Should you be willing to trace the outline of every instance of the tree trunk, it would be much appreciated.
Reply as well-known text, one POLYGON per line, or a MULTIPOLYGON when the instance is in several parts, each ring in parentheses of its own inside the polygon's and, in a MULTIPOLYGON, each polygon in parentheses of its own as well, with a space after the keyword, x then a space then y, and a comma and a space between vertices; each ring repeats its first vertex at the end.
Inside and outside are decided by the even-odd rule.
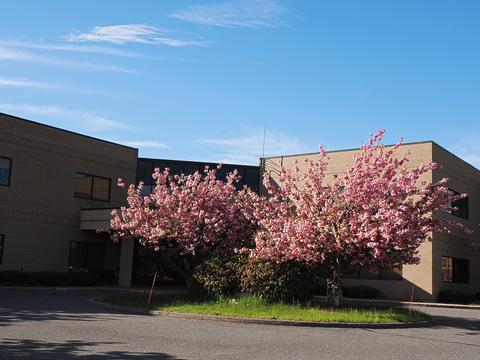
POLYGON ((327 289, 326 296, 326 305, 333 307, 338 307, 342 305, 343 298, 342 283, 342 275, 341 271, 337 268, 333 268, 326 280, 327 289))

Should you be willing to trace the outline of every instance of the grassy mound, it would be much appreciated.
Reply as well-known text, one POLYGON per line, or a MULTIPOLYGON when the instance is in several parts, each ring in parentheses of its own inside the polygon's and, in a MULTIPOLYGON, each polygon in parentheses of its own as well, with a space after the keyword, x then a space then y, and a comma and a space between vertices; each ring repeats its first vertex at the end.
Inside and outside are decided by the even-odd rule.
MULTIPOLYGON (((333 309, 310 305, 279 303, 270 303, 260 298, 252 296, 244 296, 202 301, 191 299, 187 297, 182 298, 170 296, 153 296, 149 309, 183 313, 207 315, 226 316, 245 318, 276 319, 302 321, 310 321, 336 323, 367 323, 371 324, 408 323, 426 321, 432 319, 426 313, 412 310, 411 314, 405 309, 347 308, 333 309)), ((101 299, 102 302, 119 305, 142 308, 146 307, 147 295, 139 293, 130 293, 128 294, 114 295, 101 299)))

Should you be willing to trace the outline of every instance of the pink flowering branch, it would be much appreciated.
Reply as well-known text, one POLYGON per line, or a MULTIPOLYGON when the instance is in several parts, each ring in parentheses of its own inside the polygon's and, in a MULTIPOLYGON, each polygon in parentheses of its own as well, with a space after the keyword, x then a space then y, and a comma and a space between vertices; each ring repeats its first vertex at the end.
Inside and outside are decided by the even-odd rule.
MULTIPOLYGON (((206 252, 209 248, 214 247, 240 248, 251 245, 251 240, 257 225, 257 221, 253 205, 259 201, 258 195, 246 188, 237 192, 235 184, 240 178, 236 170, 228 174, 224 181, 216 179, 216 170, 206 167, 204 173, 197 172, 191 175, 179 175, 171 176, 168 168, 162 171, 157 168, 152 176, 155 181, 155 186, 151 194, 142 196, 143 183, 129 186, 127 198, 128 205, 112 212, 111 228, 112 238, 118 240, 129 236, 138 240, 142 245, 150 246, 156 250, 169 246, 177 246, 183 254, 191 253, 206 252)), ((119 184, 124 186, 123 181, 119 180, 119 184)))
POLYGON ((428 184, 422 182, 422 175, 439 167, 434 163, 407 169, 409 154, 400 157, 396 155, 401 142, 387 149, 381 143, 384 131, 382 130, 370 138, 369 142, 361 147, 352 164, 347 167, 344 174, 334 176, 333 180, 325 181, 329 157, 322 146, 316 160, 306 160, 307 170, 301 174, 296 163, 293 170, 281 168, 278 188, 273 186, 269 178, 264 177, 264 184, 271 198, 264 203, 258 203, 257 215, 259 220, 259 229, 255 237, 256 246, 251 255, 261 259, 283 262, 292 260, 326 266, 328 273, 327 283, 334 294, 340 292, 342 274, 352 268, 377 269, 390 269, 401 264, 415 264, 419 262, 418 247, 434 232, 448 232, 455 228, 464 228, 461 224, 436 214, 454 211, 450 204, 466 195, 455 196, 447 187, 447 179, 428 184))

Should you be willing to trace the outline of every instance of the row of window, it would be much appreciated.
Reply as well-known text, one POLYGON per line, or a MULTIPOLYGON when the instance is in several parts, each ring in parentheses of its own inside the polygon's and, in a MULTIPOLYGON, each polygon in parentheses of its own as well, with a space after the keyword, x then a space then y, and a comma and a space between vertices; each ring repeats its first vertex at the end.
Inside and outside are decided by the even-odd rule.
MULTIPOLYGON (((194 174, 196 171, 203 172, 206 164, 212 169, 216 169, 216 164, 211 163, 191 162, 169 160, 139 159, 138 161, 137 176, 137 181, 143 181, 145 185, 143 191, 144 195, 149 194, 154 186, 154 182, 152 178, 152 174, 155 168, 159 168, 162 170, 166 168, 170 168, 170 175, 177 175, 183 174, 187 175, 194 174)), ((253 190, 253 191, 258 192, 259 180, 259 168, 254 166, 230 165, 224 165, 219 169, 217 171, 217 179, 225 180, 228 173, 233 171, 236 169, 241 177, 239 182, 235 184, 238 189, 241 189, 245 184, 253 190)))
POLYGON ((75 197, 93 200, 103 201, 108 202, 110 201, 111 183, 111 179, 109 178, 92 175, 78 172, 75 175, 74 189, 74 193, 75 197))
MULTIPOLYGON (((79 172, 76 172, 74 182, 74 196, 80 198, 102 201, 109 202, 110 200, 111 186, 111 179, 105 177, 97 176, 79 172)), ((0 157, 0 186, 10 186, 12 163, 12 158, 0 157)))

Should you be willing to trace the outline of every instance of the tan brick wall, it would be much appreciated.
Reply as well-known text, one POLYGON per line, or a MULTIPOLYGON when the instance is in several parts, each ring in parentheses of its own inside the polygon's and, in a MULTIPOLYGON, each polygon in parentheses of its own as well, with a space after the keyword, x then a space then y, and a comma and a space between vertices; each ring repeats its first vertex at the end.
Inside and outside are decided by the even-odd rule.
POLYGON ((473 292, 480 291, 480 253, 476 253, 472 252, 472 243, 475 241, 480 241, 480 233, 479 229, 480 219, 480 171, 434 143, 433 150, 433 157, 434 161, 442 165, 441 169, 435 170, 433 175, 435 182, 445 177, 449 178, 449 187, 454 190, 461 193, 467 193, 469 200, 469 219, 465 220, 458 217, 447 214, 441 214, 442 216, 462 223, 467 227, 473 230, 474 234, 470 235, 460 231, 456 231, 451 234, 434 234, 433 247, 433 283, 434 295, 437 296, 438 292, 443 289, 454 289, 469 292, 473 292), (469 284, 461 284, 443 283, 441 277, 441 256, 447 256, 469 260, 469 266, 470 280, 469 284))
MULTIPOLYGON (((80 208, 90 208, 117 207, 124 203, 127 190, 116 188, 116 178, 123 177, 128 183, 135 182, 136 172, 137 150, 16 118, 0 114, 0 156, 13 158, 10 187, 0 186, 0 233, 5 235, 5 246, 3 260, 0 270, 9 269, 22 269, 26 271, 51 270, 64 271, 68 267, 69 241, 105 241, 92 231, 80 231, 80 208), (74 175, 76 171, 112 178, 111 202, 103 202, 74 198, 74 175)), ((113 265, 113 259, 107 258, 106 263, 113 265)))

